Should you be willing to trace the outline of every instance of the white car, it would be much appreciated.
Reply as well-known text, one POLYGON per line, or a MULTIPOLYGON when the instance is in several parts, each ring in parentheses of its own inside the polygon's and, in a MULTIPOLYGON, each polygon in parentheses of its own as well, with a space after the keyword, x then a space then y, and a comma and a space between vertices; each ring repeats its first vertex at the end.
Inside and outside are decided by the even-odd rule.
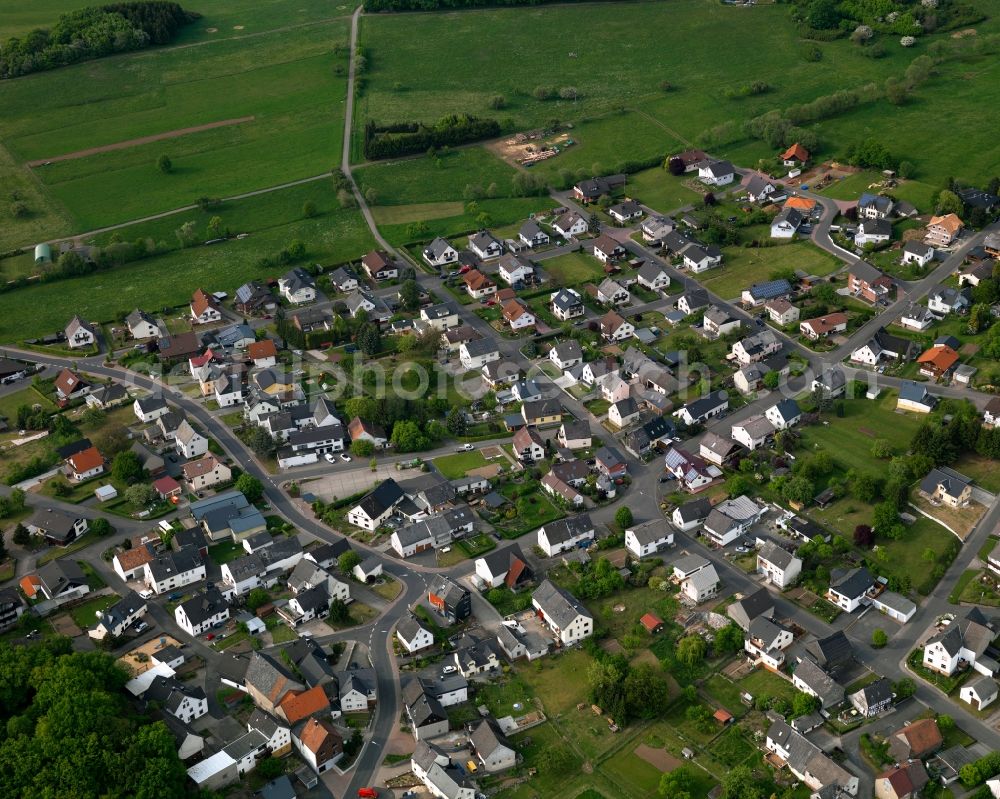
POLYGON ((464 451, 473 451, 474 449, 474 445, 470 443, 466 443, 458 450, 459 452, 464 451))
POLYGON ((331 453, 326 453, 324 456, 325 460, 331 464, 336 463, 336 459, 334 455, 331 453))
POLYGON ((344 462, 351 462, 352 458, 348 455, 345 453, 340 454, 340 459, 344 462))
POLYGON ((139 596, 143 599, 150 599, 155 593, 151 590, 145 590, 140 592, 139 591, 139 596))
POLYGON ((442 674, 452 674, 456 672, 457 668, 451 665, 447 665, 442 668, 442 674))

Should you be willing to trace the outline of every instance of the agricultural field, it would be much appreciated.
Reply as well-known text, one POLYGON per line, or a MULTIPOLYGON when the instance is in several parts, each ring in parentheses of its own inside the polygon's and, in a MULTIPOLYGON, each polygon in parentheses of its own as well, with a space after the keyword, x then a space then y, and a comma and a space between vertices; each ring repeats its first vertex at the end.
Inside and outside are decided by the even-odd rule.
MULTIPOLYGON (((349 25, 346 8, 338 15, 292 29, 261 31, 251 37, 228 37, 200 46, 170 46, 85 63, 2 82, 0 100, 6 112, 0 123, 0 143, 20 166, 7 173, 41 183, 46 195, 66 210, 75 231, 83 231, 187 205, 200 196, 224 197, 321 173, 337 160, 342 135, 349 25), (164 175, 157 167, 157 158, 165 153, 173 161, 173 172, 164 175), (121 147, 110 152, 84 152, 113 145, 121 147), (44 161, 30 170, 25 164, 44 161)), ((7 229, 0 246, 31 244, 37 238, 31 216, 7 229)), ((272 9, 253 11, 247 3, 238 3, 231 12, 233 21, 245 10, 265 29, 265 20, 282 18, 272 9)), ((58 211, 41 204, 36 209, 25 196, 30 211, 42 215, 58 211)))
MULTIPOLYGON (((275 254, 297 238, 306 244, 308 262, 329 265, 355 259, 375 245, 359 211, 339 209, 331 184, 324 180, 290 189, 230 203, 207 213, 196 211, 129 227, 121 231, 125 239, 146 238, 163 244, 164 249, 179 246, 174 231, 187 221, 194 221, 197 229, 204 229, 211 215, 220 215, 224 224, 234 230, 254 230, 248 238, 211 245, 169 250, 163 254, 86 276, 17 289, 0 295, 0 340, 20 340, 62 329, 72 316, 79 313, 96 322, 111 321, 121 312, 140 306, 155 312, 163 308, 187 304, 195 287, 204 286, 206 290, 231 292, 248 279, 278 277, 287 267, 262 269, 254 265, 261 256, 275 254), (317 215, 303 219, 302 208, 306 201, 314 203, 317 215)), ((6 274, 10 261, 0 261, 0 274, 6 274)), ((107 235, 96 240, 107 241, 107 235)))
MULTIPOLYGON (((534 168, 549 177, 563 170, 590 170, 596 163, 609 170, 624 160, 642 160, 695 143, 706 129, 731 119, 738 121, 834 92, 898 74, 937 36, 924 37, 910 50, 887 38, 885 58, 868 59, 846 39, 820 44, 821 61, 807 62, 787 7, 763 4, 750 10, 692 0, 680 0, 666 14, 658 3, 589 5, 584 16, 572 5, 364 17, 360 37, 371 62, 358 117, 382 122, 412 120, 433 121, 451 112, 497 117, 511 124, 504 132, 542 126, 554 119, 574 123, 568 134, 575 141, 564 153, 534 168), (734 96, 746 81, 767 77, 770 91, 754 96, 734 96), (575 89, 576 99, 535 99, 536 88, 575 89), (492 46, 469 49, 466 43, 486 37, 492 46), (594 40, 617 42, 621 46, 594 49, 594 40), (430 39, 436 43, 433 57, 423 47, 430 39), (501 110, 491 107, 499 94, 504 99, 501 110)), ((936 186, 948 175, 977 180, 990 165, 990 129, 972 109, 995 106, 1000 66, 986 58, 972 58, 947 66, 916 91, 910 102, 896 108, 881 100, 816 126, 827 155, 843 155, 850 143, 879 135, 916 165, 918 178, 936 186), (890 132, 907 130, 905 144, 890 132)), ((748 163, 769 152, 758 143, 743 141, 717 150, 748 163)), ((992 18, 976 28, 984 33, 996 30, 992 18)))

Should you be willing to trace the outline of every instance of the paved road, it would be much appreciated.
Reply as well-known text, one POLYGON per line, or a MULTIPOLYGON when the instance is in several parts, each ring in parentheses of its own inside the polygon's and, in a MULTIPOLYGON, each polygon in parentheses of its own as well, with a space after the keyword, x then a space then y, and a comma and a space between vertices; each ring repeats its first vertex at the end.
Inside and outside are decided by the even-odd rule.
MULTIPOLYGON (((405 586, 399 598, 370 624, 331 636, 329 640, 363 639, 367 634, 371 661, 378 675, 379 702, 373 723, 373 735, 348 778, 330 778, 345 795, 354 795, 358 787, 369 784, 384 756, 381 747, 395 730, 400 710, 398 676, 392 650, 392 629, 408 608, 424 594, 429 575, 442 571, 459 579, 470 571, 468 562, 443 570, 421 562, 400 563, 352 540, 352 545, 380 557, 385 570, 405 586)), ((266 498, 272 508, 306 534, 324 542, 342 538, 319 522, 280 489, 280 482, 293 475, 274 476, 267 473, 220 419, 197 402, 155 378, 103 364, 100 356, 89 359, 49 358, 30 352, 12 350, 18 357, 55 366, 75 366, 98 376, 113 378, 165 396, 205 429, 231 458, 264 483, 266 498)), ((908 626, 897 632, 885 650, 872 650, 863 639, 854 641, 863 662, 894 680, 906 674, 902 661, 937 615, 953 608, 946 601, 952 586, 974 557, 979 545, 1000 520, 1000 505, 995 503, 938 586, 908 626)), ((979 233, 925 279, 905 286, 906 296, 852 335, 847 343, 831 354, 819 355, 781 334, 789 350, 801 354, 815 371, 850 352, 905 303, 921 298, 960 261, 963 252, 982 239, 979 233)), ((558 389, 519 349, 522 342, 497 336, 490 326, 472 312, 478 306, 458 306, 463 321, 497 342, 502 354, 534 376, 549 396, 557 397, 567 411, 590 424, 593 433, 607 439, 609 433, 581 403, 558 389)), ((648 465, 629 461, 633 484, 620 501, 592 512, 597 524, 610 520, 619 504, 628 503, 638 522, 657 517, 661 467, 657 458, 648 465)), ((917 698, 940 712, 949 714, 978 739, 1000 750, 1000 735, 928 686, 918 680, 917 698)), ((354 101, 355 64, 350 64, 342 164, 364 218, 382 249, 395 252, 381 235, 351 173, 350 146, 354 101)), ((777 596, 777 611, 814 635, 825 635, 832 629, 852 630, 857 617, 841 617, 833 627, 777 596)), ((835 212, 835 203, 815 194, 825 212, 813 231, 815 243, 849 262, 853 259, 835 246, 828 234, 835 212)), ((707 551, 727 585, 744 592, 758 585, 717 552, 707 551)), ((769 400, 764 395, 710 428, 726 429, 734 421, 764 410, 769 400)), ((99 554, 105 543, 96 542, 79 554, 115 584, 99 554)), ((629 232, 611 228, 634 255, 663 263, 656 254, 626 236, 629 232)), ((422 287, 447 298, 440 276, 417 274, 422 287)), ((748 323, 750 317, 742 308, 710 293, 711 299, 748 323)), ((174 631, 173 621, 158 605, 152 616, 163 629, 174 631)), ((667 309, 669 300, 634 306, 629 313, 667 309)), ((477 611, 487 624, 496 624, 495 613, 478 598, 477 611)), ((355 52, 361 8, 352 15, 350 51, 355 52)), ((936 390, 985 402, 986 396, 966 389, 936 390)), ((295 478, 329 473, 330 467, 322 465, 294 472, 295 478)), ((697 281, 664 263, 671 278, 693 286, 697 281)), ((201 642, 191 645, 210 662, 217 654, 201 642)), ((564 206, 577 207, 567 196, 556 192, 553 196, 564 206)), ((681 533, 678 546, 701 547, 681 533)), ((128 532, 139 525, 115 521, 121 531, 128 532)), ((899 384, 893 378, 878 377, 886 386, 899 384)), ((352 467, 354 473, 366 471, 367 465, 352 467)))

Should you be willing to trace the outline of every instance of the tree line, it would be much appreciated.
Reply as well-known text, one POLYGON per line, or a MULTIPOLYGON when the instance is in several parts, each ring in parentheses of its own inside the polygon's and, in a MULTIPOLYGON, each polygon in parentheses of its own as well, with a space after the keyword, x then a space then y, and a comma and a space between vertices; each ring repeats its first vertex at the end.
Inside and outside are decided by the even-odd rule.
POLYGON ((201 16, 183 9, 179 4, 162 0, 146 0, 141 2, 128 2, 85 8, 62 15, 51 29, 35 29, 20 37, 11 37, 0 50, 0 78, 11 78, 123 52, 138 50, 150 44, 160 45, 169 43, 183 26, 201 16))
POLYGON ((417 122, 406 122, 380 126, 372 121, 366 123, 364 131, 364 155, 369 160, 384 159, 425 152, 433 148, 455 146, 498 136, 501 131, 499 121, 489 118, 479 118, 463 114, 455 114, 444 117, 432 126, 417 122))

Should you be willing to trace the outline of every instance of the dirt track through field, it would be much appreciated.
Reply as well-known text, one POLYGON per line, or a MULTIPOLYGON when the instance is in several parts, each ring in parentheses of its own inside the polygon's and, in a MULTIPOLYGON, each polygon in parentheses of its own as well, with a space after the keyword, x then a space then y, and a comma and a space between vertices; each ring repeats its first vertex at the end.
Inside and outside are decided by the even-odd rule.
POLYGON ((29 161, 27 165, 34 168, 42 165, 83 158, 96 154, 124 149, 158 141, 175 138, 208 130, 251 122, 255 120, 255 115, 223 120, 202 125, 185 128, 86 149, 48 158, 29 161))

